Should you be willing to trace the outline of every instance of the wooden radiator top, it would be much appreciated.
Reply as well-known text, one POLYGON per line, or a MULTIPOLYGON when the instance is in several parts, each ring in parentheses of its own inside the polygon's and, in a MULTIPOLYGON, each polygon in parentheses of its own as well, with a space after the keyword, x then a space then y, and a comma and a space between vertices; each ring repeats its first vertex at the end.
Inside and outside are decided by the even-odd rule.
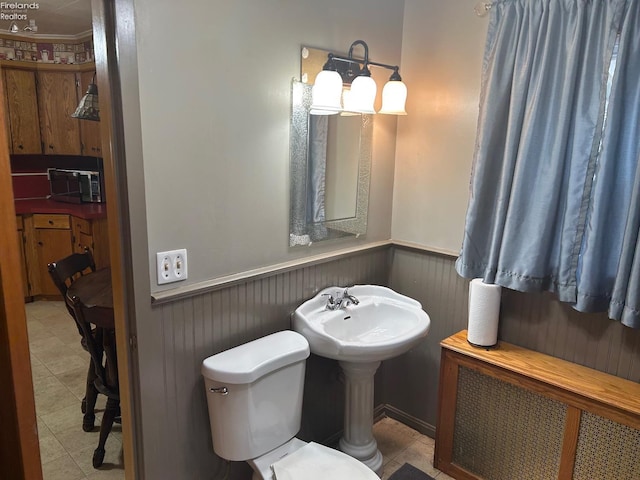
POLYGON ((472 346, 467 341, 467 331, 463 330, 441 341, 441 347, 456 352, 504 369, 571 392, 597 402, 612 406, 629 413, 640 416, 640 384, 589 368, 567 361, 500 341, 496 347, 486 348, 472 346))

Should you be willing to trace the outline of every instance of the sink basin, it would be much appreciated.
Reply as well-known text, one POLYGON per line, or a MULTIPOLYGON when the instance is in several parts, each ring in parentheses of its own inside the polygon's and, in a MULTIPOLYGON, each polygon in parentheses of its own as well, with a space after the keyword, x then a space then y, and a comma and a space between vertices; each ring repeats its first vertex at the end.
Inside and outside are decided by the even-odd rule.
POLYGON ((323 290, 295 310, 293 317, 293 329, 302 334, 309 342, 312 352, 321 356, 347 362, 367 362, 380 361, 397 356, 411 349, 427 335, 430 325, 430 318, 423 310, 419 302, 396 292, 386 287, 371 285, 357 285, 349 288, 349 293, 359 300, 359 305, 352 304, 336 310, 330 310, 326 308, 328 296, 344 291, 344 287, 330 287, 323 290))

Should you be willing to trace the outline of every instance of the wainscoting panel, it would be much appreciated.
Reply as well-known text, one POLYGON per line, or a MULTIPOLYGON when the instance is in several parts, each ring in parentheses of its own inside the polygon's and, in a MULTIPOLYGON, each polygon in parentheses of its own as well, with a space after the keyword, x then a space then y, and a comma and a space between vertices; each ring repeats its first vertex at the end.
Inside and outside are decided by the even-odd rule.
POLYGON ((447 256, 394 246, 390 280, 390 287, 398 292, 419 300, 431 319, 431 329, 425 340, 418 346, 403 356, 383 362, 381 369, 383 402, 408 415, 398 419, 410 424, 410 418, 415 416, 416 422, 411 426, 433 436, 437 410, 437 394, 440 358, 440 341, 458 331, 467 327, 468 281, 459 277, 455 271, 453 259, 447 256))
POLYGON ((577 312, 567 305, 557 301, 551 293, 529 294, 503 289, 499 335, 502 340, 633 381, 640 382, 640 330, 629 328, 616 321, 608 319, 606 313, 588 314, 577 312))
MULTIPOLYGON (((383 363, 381 370, 383 388, 382 401, 416 420, 414 427, 428 433, 436 421, 437 391, 440 359, 439 341, 467 327, 468 291, 468 280, 460 278, 454 269, 455 257, 448 256, 402 246, 393 246, 390 287, 421 302, 432 321, 431 331, 424 342, 404 356, 383 363)), ((640 332, 608 319, 605 314, 582 314, 559 302, 550 294, 527 294, 503 289, 499 338, 504 341, 570 361, 640 383, 640 332)))
MULTIPOLYGON (((297 306, 323 288, 333 285, 347 286, 358 283, 388 284, 389 247, 384 247, 337 260, 313 265, 244 282, 206 293, 162 304, 154 308, 162 335, 162 342, 149 354, 160 360, 165 384, 153 394, 160 395, 166 406, 166 415, 158 422, 164 422, 168 441, 175 446, 172 470, 180 478, 221 478, 226 466, 213 452, 205 393, 200 368, 203 359, 216 353, 274 332, 290 328, 290 315, 297 306)), ((303 425, 300 437, 306 440, 324 441, 341 430, 344 395, 337 362, 313 356, 308 362, 304 404, 303 425)), ((231 478, 247 478, 248 467, 240 462, 234 464, 231 470, 231 478)), ((157 458, 160 465, 167 459, 157 458)), ((144 453, 153 457, 152 451, 144 453)))

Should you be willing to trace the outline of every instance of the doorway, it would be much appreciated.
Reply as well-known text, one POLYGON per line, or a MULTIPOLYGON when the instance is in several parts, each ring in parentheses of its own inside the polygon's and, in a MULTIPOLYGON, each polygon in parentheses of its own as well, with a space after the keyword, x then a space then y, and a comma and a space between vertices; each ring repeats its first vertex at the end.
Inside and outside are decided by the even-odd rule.
MULTIPOLYGON (((12 355, 14 349, 28 352, 25 336, 14 336, 12 332, 28 328, 30 345, 33 350, 30 360, 34 381, 45 387, 42 391, 35 385, 35 403, 40 435, 39 452, 44 466, 51 462, 57 462, 44 469, 47 478, 84 478, 96 472, 91 468, 91 455, 81 455, 84 449, 94 449, 98 442, 89 434, 81 431, 82 416, 80 412, 81 376, 79 376, 83 360, 78 333, 62 302, 36 302, 27 306, 15 304, 16 297, 22 297, 22 292, 10 286, 4 281, 1 288, 0 342, 6 341, 12 355), (71 432, 70 428, 74 423, 78 432, 71 432), (86 438, 90 446, 82 445, 86 438), (82 441, 80 434, 88 435, 82 441)), ((124 434, 118 434, 119 427, 115 428, 107 443, 107 454, 103 469, 109 472, 108 478, 125 478, 125 463, 128 478, 134 478, 133 451, 133 426, 127 425, 124 434), (125 438, 119 441, 119 435, 125 438)), ((110 92, 108 76, 106 25, 109 21, 104 10, 104 2, 97 0, 92 3, 99 11, 94 11, 92 19, 94 30, 98 30, 101 60, 96 60, 99 84, 105 83, 106 99, 110 92)), ((129 400, 128 347, 126 328, 121 328, 117 339, 120 368, 124 373, 120 378, 124 419, 130 418, 129 400)), ((28 438, 32 432, 24 432, 25 440, 11 450, 23 462, 21 475, 9 478, 40 478, 33 466, 24 466, 38 456, 38 447, 28 438)), ((14 381, 14 401, 11 408, 20 430, 25 430, 22 425, 28 426, 34 413, 27 408, 21 408, 18 398, 28 392, 29 388, 17 388, 14 381)), ((10 275, 19 278, 17 267, 19 252, 11 242, 3 238, 2 251, 7 251, 13 258, 7 262, 3 259, 0 263, 1 280, 10 275)), ((117 204, 111 147, 104 150, 107 195, 117 204)), ((112 260, 120 258, 120 237, 117 219, 110 218, 108 236, 114 244, 110 249, 112 260)), ((11 219, 14 213, 13 198, 1 197, 3 219, 11 219)), ((116 294, 116 326, 125 326, 122 302, 122 294, 116 294)), ((102 138, 110 146, 113 141, 111 126, 102 124, 102 138)), ((123 289, 119 267, 114 270, 114 289, 123 289)), ((10 175, 10 166, 8 160, 0 162, 3 178, 10 175)), ((10 374, 17 378, 17 362, 13 361, 10 374)), ((118 208, 110 208, 110 217, 118 214, 118 208)), ((81 375, 86 378, 86 362, 81 375)), ((108 120, 112 118, 109 112, 105 112, 108 120)), ((90 4, 90 0, 79 2, 90 4)), ((31 392, 32 405, 34 397, 31 392)))

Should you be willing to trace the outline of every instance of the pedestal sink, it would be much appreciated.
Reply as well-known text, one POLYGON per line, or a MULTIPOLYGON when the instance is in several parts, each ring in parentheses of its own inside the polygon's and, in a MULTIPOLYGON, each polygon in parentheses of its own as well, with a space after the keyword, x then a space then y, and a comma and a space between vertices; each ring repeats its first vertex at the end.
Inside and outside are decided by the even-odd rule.
POLYGON ((363 462, 380 476, 382 472, 382 457, 372 433, 373 417, 373 379, 376 371, 382 361, 405 353, 416 345, 427 335, 430 325, 430 319, 419 302, 385 287, 372 285, 357 285, 348 288, 348 293, 356 301, 345 301, 336 309, 345 293, 345 287, 328 287, 297 308, 293 315, 293 329, 303 335, 309 342, 311 351, 317 355, 338 360, 345 375, 346 386, 344 432, 339 444, 341 450, 363 462))

